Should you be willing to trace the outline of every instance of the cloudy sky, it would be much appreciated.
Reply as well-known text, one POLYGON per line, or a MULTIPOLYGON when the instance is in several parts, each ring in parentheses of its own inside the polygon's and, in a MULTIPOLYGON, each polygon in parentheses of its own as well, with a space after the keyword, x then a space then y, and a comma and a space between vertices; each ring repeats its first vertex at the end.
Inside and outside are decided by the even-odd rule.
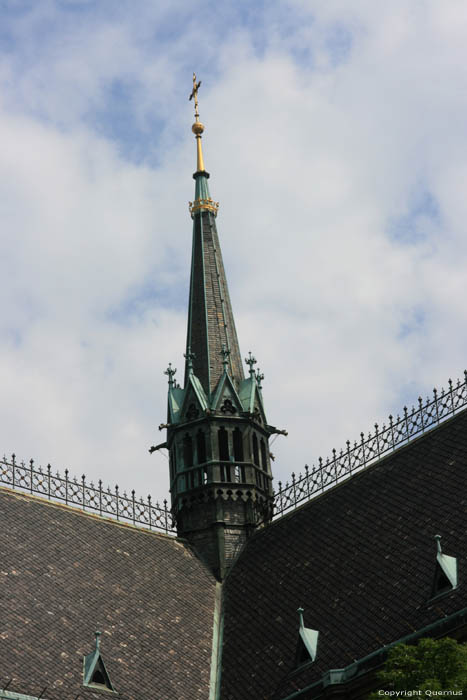
POLYGON ((212 196, 221 203, 218 224, 242 353, 253 351, 265 376, 263 392, 270 422, 290 432, 274 441, 276 479, 284 480, 379 422, 462 374, 467 364, 467 306, 464 299, 467 274, 467 5, 464 1, 284 0, 225 2, 169 0, 0 0, 0 213, 1 217, 0 418, 1 451, 76 474, 162 499, 168 491, 167 459, 162 452, 149 456, 147 447, 165 439, 156 426, 165 421, 167 383, 163 372, 170 360, 182 375, 192 227, 187 204, 194 194, 195 144, 190 129, 193 117, 189 96, 193 69, 201 79, 200 114, 206 128, 203 143, 212 196))

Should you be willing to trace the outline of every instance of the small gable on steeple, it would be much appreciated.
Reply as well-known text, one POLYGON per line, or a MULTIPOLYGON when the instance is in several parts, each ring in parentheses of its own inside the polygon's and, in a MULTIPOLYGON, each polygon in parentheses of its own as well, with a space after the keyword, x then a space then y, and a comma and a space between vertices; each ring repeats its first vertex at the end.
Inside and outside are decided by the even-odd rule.
POLYGON ((172 424, 179 422, 181 414, 181 409, 183 401, 185 394, 184 390, 179 387, 174 388, 170 388, 168 395, 168 422, 172 424))
POLYGON ((184 397, 180 415, 179 422, 187 422, 195 420, 203 415, 208 407, 208 403, 206 395, 202 386, 198 378, 193 374, 189 374, 187 379, 186 386, 184 390, 184 397))
POLYGON ((177 423, 180 419, 180 413, 182 402, 183 402, 184 392, 174 379, 177 369, 172 367, 172 363, 169 363, 168 367, 163 373, 168 376, 169 391, 168 392, 168 423, 171 424, 177 423))
POLYGON ((211 401, 211 410, 221 412, 227 416, 232 415, 238 415, 243 411, 243 407, 231 378, 225 370, 219 381, 211 401))
POLYGON ((261 393, 254 378, 248 378, 242 382, 239 393, 243 411, 248 413, 255 417, 261 424, 266 425, 267 423, 264 406, 261 393))
POLYGON ((265 376, 258 370, 255 374, 254 366, 257 362, 251 352, 249 352, 249 357, 244 360, 250 366, 249 377, 241 382, 239 390, 239 395, 242 406, 244 412, 248 413, 255 418, 257 422, 266 427, 267 421, 261 391, 261 382, 265 376))

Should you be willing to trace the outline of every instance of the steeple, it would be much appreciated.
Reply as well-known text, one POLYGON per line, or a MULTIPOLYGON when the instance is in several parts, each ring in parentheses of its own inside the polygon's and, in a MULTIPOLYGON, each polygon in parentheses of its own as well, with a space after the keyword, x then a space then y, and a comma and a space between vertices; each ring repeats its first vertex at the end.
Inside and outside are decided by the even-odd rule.
MULTIPOLYGON (((210 196, 208 182, 209 174, 205 169, 201 142, 204 126, 199 120, 198 92, 201 82, 196 83, 196 75, 193 73, 193 90, 189 99, 195 98, 195 121, 192 128, 197 144, 197 169, 193 176, 195 180, 195 200, 189 204, 193 223, 192 258, 186 351, 193 353, 193 372, 199 379, 207 396, 213 392, 223 372, 222 351, 224 347, 229 351, 228 371, 237 389, 244 377, 238 341, 216 225, 216 219, 219 203, 213 201, 210 196)), ((188 365, 186 365, 185 376, 185 387, 187 382, 188 372, 188 365)))
POLYGON ((179 536, 187 538, 219 579, 223 578, 235 556, 251 532, 268 522, 272 516, 273 496, 268 439, 271 434, 278 431, 267 423, 262 396, 261 380, 265 377, 254 369, 255 360, 250 353, 246 361, 250 369, 249 376, 245 379, 216 225, 218 205, 210 196, 201 142, 204 127, 199 118, 198 91, 201 84, 193 74, 193 89, 189 99, 195 99, 195 120, 192 129, 196 139, 197 169, 193 176, 195 180, 195 200, 189 204, 193 224, 193 236, 184 383, 182 388, 174 379, 175 371, 170 364, 166 372, 169 382, 167 431, 166 445, 169 449, 172 510, 179 536))

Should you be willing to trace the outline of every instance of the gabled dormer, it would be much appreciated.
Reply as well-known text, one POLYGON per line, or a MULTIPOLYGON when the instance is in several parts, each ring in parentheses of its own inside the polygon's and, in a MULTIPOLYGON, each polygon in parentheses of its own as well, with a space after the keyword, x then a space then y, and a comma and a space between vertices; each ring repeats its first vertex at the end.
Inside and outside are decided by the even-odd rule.
POLYGON ((106 690, 116 692, 113 686, 108 672, 105 665, 100 649, 100 632, 95 632, 95 649, 83 658, 83 686, 98 690, 106 690))
POLYGON ((315 661, 317 654, 319 631, 305 627, 303 615, 304 613, 304 609, 300 607, 297 612, 299 613, 299 633, 297 641, 295 664, 297 667, 315 661))
POLYGON ((455 557, 447 555, 442 552, 441 541, 441 535, 435 535, 436 545, 437 549, 436 556, 436 563, 435 572, 432 589, 432 598, 450 591, 457 587, 457 560, 455 557))

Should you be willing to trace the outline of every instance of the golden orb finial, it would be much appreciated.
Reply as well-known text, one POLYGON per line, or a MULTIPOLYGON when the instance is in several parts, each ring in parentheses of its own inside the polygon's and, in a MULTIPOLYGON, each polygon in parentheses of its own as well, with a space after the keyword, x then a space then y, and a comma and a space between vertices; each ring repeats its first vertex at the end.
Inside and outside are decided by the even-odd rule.
POLYGON ((201 122, 197 121, 192 125, 192 130, 195 135, 201 135, 204 131, 204 126, 201 122))
POLYGON ((201 143, 201 135, 204 131, 204 125, 199 121, 198 100, 198 91, 202 81, 196 82, 196 74, 193 72, 193 89, 189 97, 189 101, 194 98, 195 110, 195 122, 192 126, 192 130, 195 135, 197 142, 197 172, 205 172, 201 143))

